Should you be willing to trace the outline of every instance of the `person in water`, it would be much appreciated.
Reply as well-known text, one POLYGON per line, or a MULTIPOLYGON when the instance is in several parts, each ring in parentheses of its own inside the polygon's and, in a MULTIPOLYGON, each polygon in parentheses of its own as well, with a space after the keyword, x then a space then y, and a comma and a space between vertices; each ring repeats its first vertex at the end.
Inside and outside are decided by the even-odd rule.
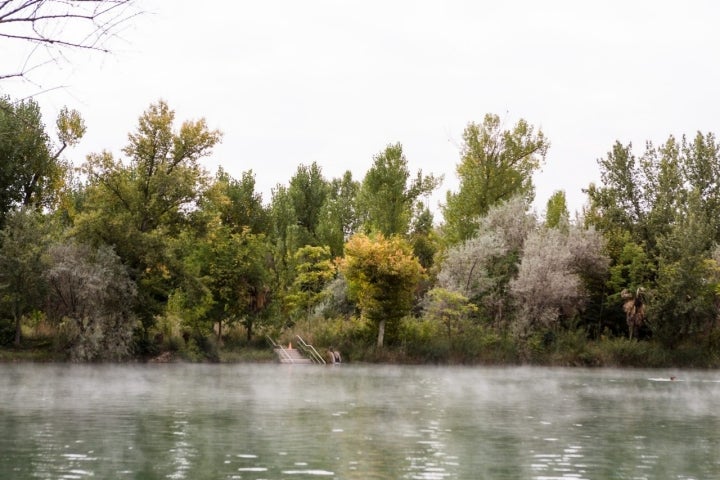
POLYGON ((341 357, 339 351, 336 350, 331 346, 328 350, 326 355, 328 359, 331 364, 341 363, 341 357))

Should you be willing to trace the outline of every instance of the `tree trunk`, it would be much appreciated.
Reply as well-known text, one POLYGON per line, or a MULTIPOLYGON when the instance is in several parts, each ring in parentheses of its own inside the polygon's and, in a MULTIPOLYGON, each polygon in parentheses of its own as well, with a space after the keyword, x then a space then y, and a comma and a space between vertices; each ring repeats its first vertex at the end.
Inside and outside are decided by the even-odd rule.
POLYGON ((449 321, 447 321, 446 324, 447 335, 448 339, 448 343, 449 351, 452 351, 452 330, 451 325, 449 321))
POLYGON ((384 319, 379 322, 378 331, 377 345, 378 349, 383 347, 385 328, 385 324, 386 320, 384 319))
POLYGON ((15 331, 14 346, 19 347, 21 343, 21 316, 19 315, 15 315, 15 331))
POLYGON ((252 337, 252 328, 253 324, 252 320, 247 319, 245 325, 246 325, 247 335, 247 341, 248 343, 251 341, 252 337))

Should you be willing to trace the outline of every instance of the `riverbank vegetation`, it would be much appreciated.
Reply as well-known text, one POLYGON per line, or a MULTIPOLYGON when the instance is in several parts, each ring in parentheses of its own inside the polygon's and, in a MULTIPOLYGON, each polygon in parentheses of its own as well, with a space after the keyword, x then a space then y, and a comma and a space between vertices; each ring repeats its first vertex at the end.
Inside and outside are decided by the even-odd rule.
POLYGON ((349 361, 434 363, 716 367, 720 364, 720 185, 720 153, 713 133, 668 139, 658 147, 649 142, 641 153, 618 141, 598 163, 602 181, 587 186, 587 206, 571 219, 562 189, 551 196, 543 212, 532 211, 533 175, 542 165, 550 144, 542 132, 522 119, 508 129, 495 114, 467 125, 457 166, 459 191, 449 192, 439 212, 433 212, 425 199, 440 187, 442 178, 411 170, 401 144, 390 144, 373 157, 365 177, 326 178, 318 164, 300 164, 285 184, 281 178, 267 201, 257 191, 250 167, 236 179, 225 171, 207 172, 202 163, 223 136, 201 119, 177 123, 172 109, 161 100, 143 112, 119 159, 107 151, 91 154, 82 163, 67 158, 86 130, 79 112, 63 109, 52 134, 34 101, 1 98, 0 113, 0 360, 50 361, 272 361, 266 335, 285 344, 299 335, 318 347, 339 349, 349 361))

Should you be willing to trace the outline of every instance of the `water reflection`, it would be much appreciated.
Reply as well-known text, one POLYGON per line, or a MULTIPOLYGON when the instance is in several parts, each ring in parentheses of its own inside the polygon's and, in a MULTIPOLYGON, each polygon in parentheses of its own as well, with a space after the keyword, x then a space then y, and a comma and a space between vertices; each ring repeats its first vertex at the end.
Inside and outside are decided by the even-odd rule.
POLYGON ((423 410, 413 410, 410 414, 414 416, 409 425, 416 425, 416 431, 410 431, 403 435, 407 438, 415 440, 416 446, 406 460, 409 464, 405 478, 424 480, 436 480, 453 477, 452 468, 458 465, 456 457, 447 455, 446 451, 445 436, 452 431, 445 428, 443 422, 445 411, 442 405, 442 390, 437 378, 423 378, 418 382, 424 403, 423 410))
POLYGON ((168 479, 178 480, 187 478, 186 473, 190 468, 193 459, 197 454, 196 450, 189 442, 188 428, 190 416, 188 412, 180 410, 173 413, 173 421, 170 428, 170 432, 174 440, 172 448, 169 451, 171 458, 172 468, 172 472, 167 475, 168 479))
POLYGON ((131 478, 136 479, 381 479, 394 478, 428 480, 477 478, 481 479, 720 478, 720 413, 716 409, 720 388, 713 372, 682 372, 682 381, 665 381, 655 372, 604 370, 495 369, 350 366, 334 368, 263 365, 74 366, 0 365, 0 478, 39 479, 131 478))

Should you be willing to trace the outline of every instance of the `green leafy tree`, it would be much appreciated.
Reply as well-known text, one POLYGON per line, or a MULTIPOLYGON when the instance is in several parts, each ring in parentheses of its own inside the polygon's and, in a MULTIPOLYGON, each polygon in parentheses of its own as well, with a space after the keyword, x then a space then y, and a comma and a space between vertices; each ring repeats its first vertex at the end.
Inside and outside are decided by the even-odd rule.
POLYGON ((304 244, 316 244, 316 235, 321 209, 325 202, 328 194, 328 182, 323 178, 321 168, 314 162, 311 166, 300 165, 296 172, 290 180, 288 190, 288 194, 293 205, 296 217, 296 223, 307 235, 307 240, 304 244))
POLYGON ((654 286, 657 275, 657 266, 653 260, 649 258, 645 248, 630 239, 630 234, 626 232, 622 236, 616 235, 611 235, 606 232, 605 237, 609 243, 614 242, 620 253, 609 250, 612 263, 609 269, 609 276, 607 280, 606 296, 603 300, 605 315, 600 319, 602 323, 600 331, 607 327, 616 334, 626 330, 626 316, 623 312, 622 305, 624 305, 623 292, 630 292, 634 295, 639 291, 649 291, 654 286))
POLYGON ((715 243, 720 243, 720 185, 717 181, 720 176, 720 147, 714 134, 698 132, 692 140, 683 136, 679 149, 680 153, 682 173, 686 183, 695 195, 698 201, 697 207, 705 223, 710 226, 712 238, 715 243))
POLYGON ((291 262, 293 253, 309 240, 302 229, 297 224, 297 218, 292 200, 287 187, 279 184, 272 190, 272 197, 270 208, 272 234, 271 239, 273 246, 273 264, 272 269, 274 276, 274 283, 279 292, 285 292, 292 283, 294 275, 291 262))
MULTIPOLYGON (((210 253, 208 244, 194 236, 188 235, 182 235, 174 247, 180 251, 176 254, 183 260, 183 275, 178 282, 177 286, 169 294, 166 308, 160 321, 154 325, 153 334, 160 333, 164 339, 165 334, 169 338, 182 334, 186 335, 191 334, 196 338, 205 337, 213 334, 213 326, 215 322, 223 322, 228 318, 215 314, 218 308, 205 276, 209 261, 210 253)), ((217 330, 221 334, 221 327, 217 330)))
MULTIPOLYGON (((313 163, 310 167, 300 165, 291 179, 287 187, 278 184, 272 192, 270 211, 272 222, 272 241, 274 245, 273 264, 278 303, 288 308, 291 303, 283 299, 290 291, 297 274, 293 264, 293 258, 297 250, 307 245, 317 245, 323 212, 330 189, 317 164, 313 163)), ((289 315, 289 310, 282 313, 289 315)))
POLYGON ((547 228, 558 228, 567 230, 570 221, 569 212, 567 208, 566 196, 564 191, 560 190, 554 193, 547 202, 545 220, 545 224, 547 228))
POLYGON ((247 231, 232 234, 221 229, 210 236, 210 256, 204 280, 213 296, 216 307, 213 313, 218 325, 218 337, 222 336, 222 323, 224 319, 230 323, 238 321, 245 327, 248 342, 252 339, 254 329, 262 318, 269 305, 271 291, 268 264, 269 253, 264 236, 252 234, 247 231))
POLYGON ((717 328, 716 323, 718 315, 718 286, 720 282, 720 268, 715 260, 688 255, 675 262, 660 262, 657 285, 653 293, 652 301, 648 310, 648 322, 655 338, 671 348, 696 335, 709 332, 717 328))
POLYGON ((624 145, 617 141, 605 158, 597 159, 600 167, 601 183, 599 188, 592 183, 586 191, 590 200, 590 222, 596 225, 602 230, 607 230, 610 225, 617 225, 632 233, 634 238, 640 241, 644 240, 641 230, 645 223, 646 218, 644 191, 644 179, 636 158, 632 151, 632 144, 624 145))
POLYGON ((717 327, 718 311, 718 286, 720 282, 720 268, 713 258, 707 241, 712 235, 712 227, 706 223, 697 206, 701 201, 697 196, 692 195, 688 208, 679 224, 668 234, 658 240, 659 253, 657 278, 648 310, 648 320, 654 336, 671 348, 680 342, 700 333, 707 333, 717 327))
POLYGON ((697 134, 693 142, 684 137, 679 142, 672 136, 658 148, 648 141, 642 157, 633 156, 631 145, 616 144, 607 156, 599 161, 602 182, 600 186, 590 185, 587 191, 590 201, 585 220, 605 233, 612 262, 607 304, 612 305, 626 288, 631 293, 633 284, 642 283, 648 295, 647 319, 654 336, 666 342, 677 341, 702 329, 713 309, 712 295, 690 293, 707 291, 702 286, 708 284, 706 269, 706 262, 717 239, 718 229, 716 187, 712 178, 716 168, 718 150, 713 134, 697 134))
POLYGON ((71 110, 64 106, 58 115, 56 122, 57 133, 60 146, 54 155, 56 160, 67 147, 71 147, 76 145, 84 135, 86 131, 86 126, 83 119, 77 110, 71 110))
POLYGON ((462 327, 468 320, 473 313, 477 310, 477 306, 471 303, 468 298, 459 293, 446 290, 439 288, 435 288, 429 291, 426 300, 425 317, 432 321, 438 322, 443 326, 448 338, 448 341, 452 349, 453 337, 462 333, 462 327))
POLYGON ((109 152, 90 155, 84 167, 88 180, 82 213, 76 216, 74 233, 82 240, 95 245, 112 245, 124 263, 130 268, 131 276, 137 283, 139 291, 138 310, 146 330, 154 322, 154 316, 161 313, 181 273, 182 263, 170 255, 169 241, 190 226, 190 215, 196 209, 206 184, 206 174, 199 160, 210 154, 221 136, 218 131, 209 129, 204 119, 183 122, 179 129, 174 129, 175 114, 164 101, 152 105, 140 117, 137 130, 129 135, 129 143, 123 150, 129 161, 116 160, 109 152))
POLYGON ((440 241, 436 233, 434 226, 434 217, 429 208, 419 203, 417 207, 417 212, 414 218, 409 239, 415 255, 418 259, 424 269, 428 270, 433 266, 436 255, 440 249, 440 241))
POLYGON ((340 265, 341 271, 347 280, 351 298, 355 299, 364 317, 376 324, 378 329, 377 346, 382 348, 387 327, 390 332, 395 330, 401 318, 410 313, 418 284, 424 276, 423 268, 413 254, 410 245, 398 236, 387 238, 380 234, 373 238, 358 233, 347 242, 345 249, 346 255, 340 265))
POLYGON ((610 278, 609 276, 608 285, 613 292, 621 292, 624 288, 634 292, 639 288, 648 287, 655 275, 653 263, 649 260, 643 247, 629 240, 623 247, 621 252, 618 257, 616 262, 609 270, 610 278))
POLYGON ((41 308, 47 285, 42 274, 45 269, 43 258, 48 246, 49 237, 41 215, 29 209, 25 208, 11 212, 8 216, 5 226, 0 233, 0 304, 13 320, 15 332, 14 344, 20 347, 22 331, 21 324, 23 316, 41 308))
POLYGON ((410 180, 410 173, 407 160, 403 152, 401 143, 388 145, 384 151, 374 157, 373 164, 364 177, 359 194, 359 203, 366 232, 379 232, 386 236, 397 235, 407 235, 418 199, 431 193, 437 188, 441 180, 431 175, 425 176, 419 171, 414 179, 410 180))
MULTIPOLYGON (((269 234, 270 222, 270 215, 267 208, 263 205, 262 194, 255 191, 255 177, 252 171, 243 172, 240 179, 235 179, 220 168, 212 184, 205 194, 201 204, 201 211, 206 214, 217 215, 220 222, 230 228, 233 232, 238 233, 249 227, 251 233, 258 234, 269 234)), ((207 216, 201 216, 207 221, 207 216)))
POLYGON ((326 246, 322 247, 310 246, 308 245, 297 250, 294 255, 294 263, 297 274, 291 287, 290 292, 286 300, 290 306, 290 311, 307 316, 316 305, 323 301, 326 294, 325 287, 336 276, 336 268, 331 259, 330 248, 326 246))
POLYGON ((272 189, 270 209, 273 238, 283 246, 283 254, 285 257, 289 249, 287 245, 290 239, 288 234, 289 229, 296 224, 296 215, 292 201, 286 186, 278 184, 272 189))
POLYGON ((534 193, 532 174, 539 169, 545 157, 549 144, 540 130, 536 133, 534 128, 524 120, 520 120, 512 129, 505 130, 498 115, 487 114, 482 124, 470 123, 463 132, 463 146, 461 152, 461 160, 457 167, 457 172, 460 182, 459 191, 454 193, 448 191, 443 211, 445 221, 444 232, 447 242, 454 244, 471 238, 478 229, 480 218, 486 214, 493 205, 517 196, 532 200, 534 193))
POLYGON ((681 156, 680 146, 672 135, 664 144, 657 148, 648 142, 646 152, 643 156, 642 160, 643 167, 646 171, 645 176, 648 180, 648 230, 656 236, 669 231, 669 227, 675 224, 683 207, 688 204, 688 193, 686 189, 686 180, 683 175, 682 164, 686 161, 681 156))
POLYGON ((351 171, 346 171, 342 178, 335 178, 330 182, 328 196, 320 212, 317 234, 321 244, 330 246, 332 255, 336 257, 342 257, 345 242, 359 229, 359 220, 357 210, 357 200, 361 184, 353 179, 351 171))
POLYGON ((251 233, 249 227, 237 233, 227 226, 214 223, 203 236, 194 236, 188 231, 176 241, 178 251, 177 256, 183 259, 184 264, 182 281, 172 293, 169 303, 170 313, 182 319, 182 326, 200 336, 206 336, 216 332, 218 343, 222 341, 224 327, 238 323, 245 327, 248 341, 252 338, 256 327, 263 323, 271 303, 272 290, 269 263, 271 256, 270 247, 264 235, 251 233))
POLYGON ((21 205, 37 208, 50 207, 56 202, 58 193, 61 187, 66 168, 60 157, 66 147, 75 145, 85 132, 85 126, 78 112, 64 108, 58 116, 57 123, 59 145, 55 144, 46 131, 38 103, 31 99, 12 103, 8 97, 0 97, 0 224, 10 210, 21 205))
POLYGON ((683 159, 679 157, 679 147, 674 138, 670 137, 667 142, 658 149, 648 142, 644 153, 639 159, 632 153, 632 143, 625 146, 617 142, 607 156, 598 160, 601 172, 602 186, 591 185, 586 191, 590 200, 590 204, 587 221, 603 231, 608 231, 614 228, 630 232, 635 243, 644 245, 650 257, 655 258, 657 254, 657 239, 670 231, 686 198, 685 185, 682 175, 682 167, 683 159))

